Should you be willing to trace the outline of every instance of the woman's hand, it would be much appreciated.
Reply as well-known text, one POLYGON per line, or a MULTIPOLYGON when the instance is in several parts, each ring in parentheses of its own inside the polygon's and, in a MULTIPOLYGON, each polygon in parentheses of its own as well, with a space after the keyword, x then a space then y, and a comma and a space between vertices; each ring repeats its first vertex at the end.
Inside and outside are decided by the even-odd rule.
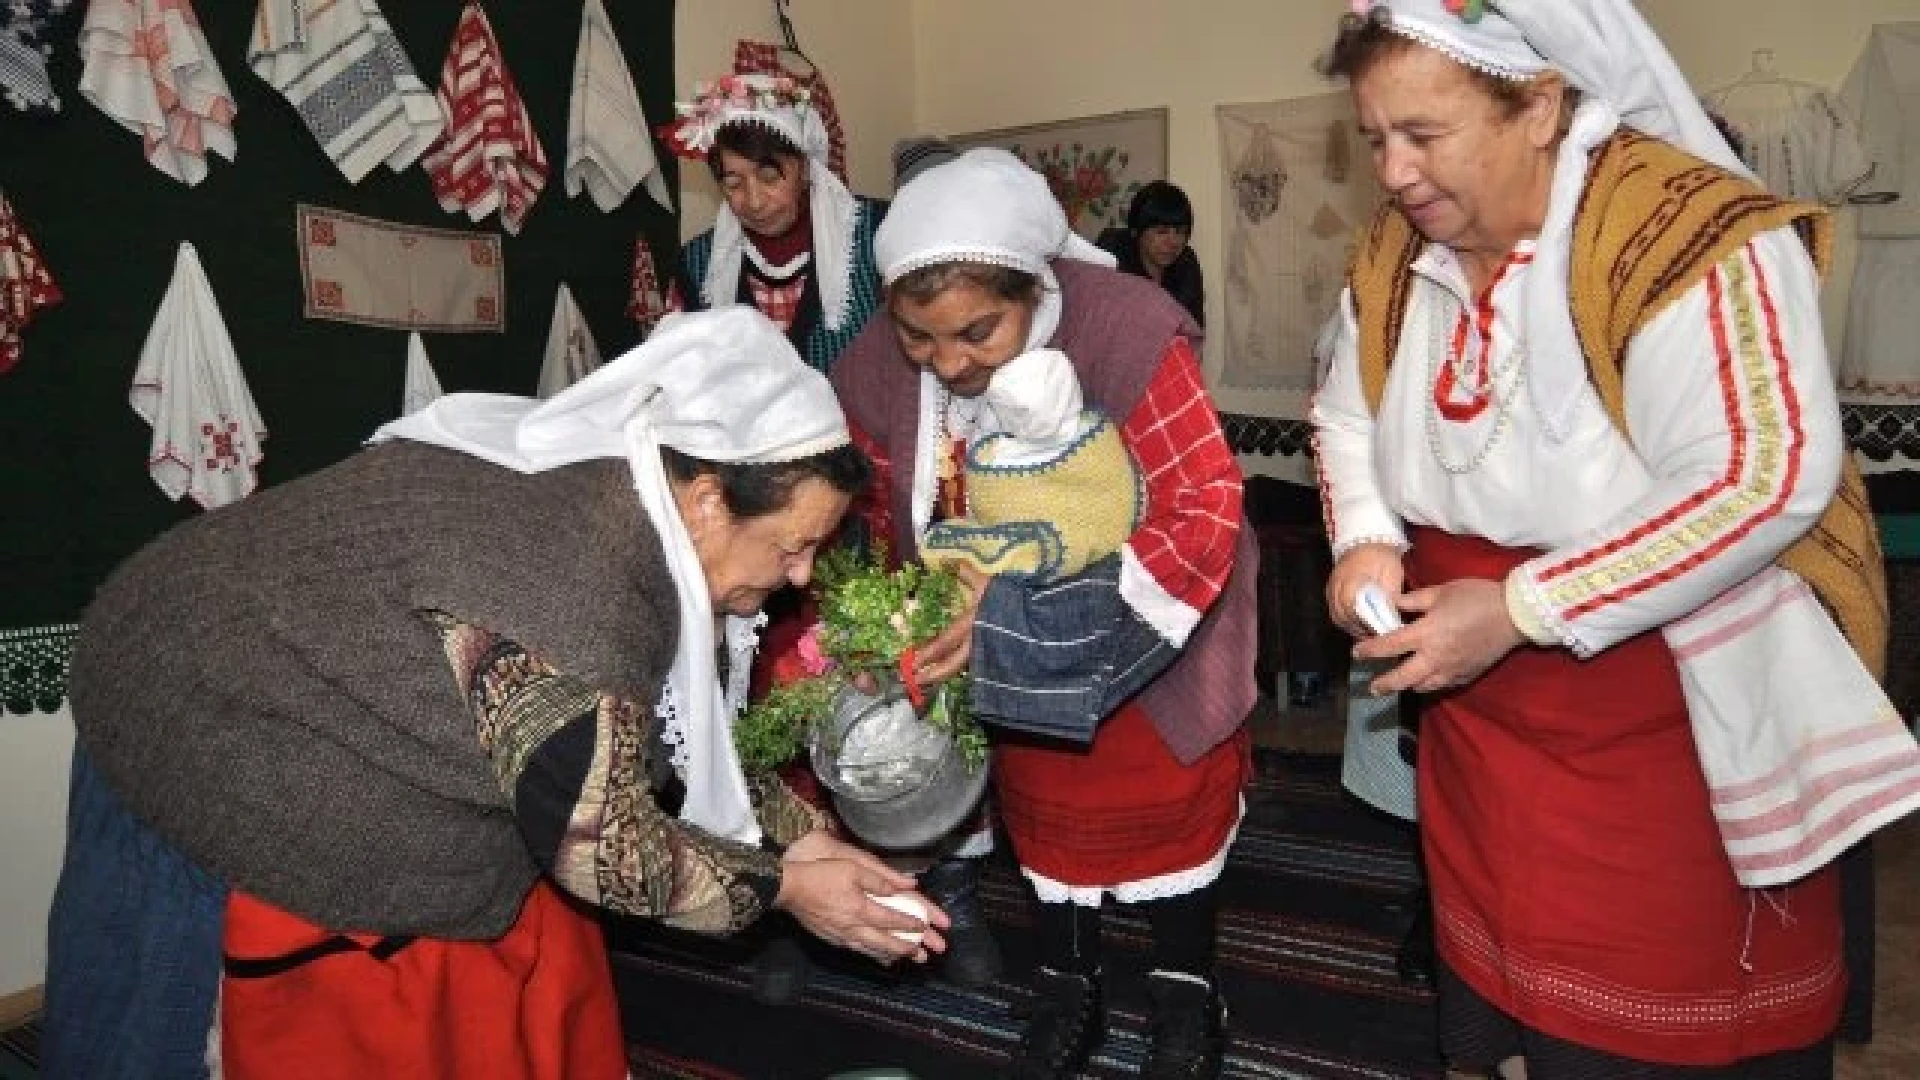
POLYGON ((792 914, 808 931, 835 946, 858 952, 887 965, 902 959, 925 962, 931 952, 944 952, 945 942, 938 931, 950 925, 946 914, 913 890, 913 878, 886 867, 876 856, 816 831, 790 847, 783 861, 782 882, 774 906, 792 914), (910 896, 928 911, 927 923, 879 903, 871 897, 903 893, 910 896), (915 941, 897 936, 895 932, 918 936, 915 941))
POLYGON ((1334 623, 1355 639, 1365 640, 1373 633, 1359 617, 1355 608, 1355 598, 1361 587, 1369 581, 1377 583, 1389 599, 1406 611, 1401 592, 1404 585, 1404 571, 1400 549, 1393 544, 1371 543, 1357 545, 1343 554, 1333 569, 1328 581, 1326 598, 1329 614, 1334 623))
POLYGON ((913 677, 921 686, 932 686, 965 670, 970 659, 974 622, 981 599, 991 580, 989 576, 970 564, 956 562, 951 566, 963 588, 962 606, 946 629, 915 650, 913 677))
POLYGON ((1418 590, 1398 598, 1398 607, 1421 616, 1393 633, 1363 639, 1353 652, 1357 658, 1382 659, 1405 656, 1404 660, 1372 682, 1370 690, 1378 696, 1409 690, 1424 694, 1472 682, 1525 640, 1508 615, 1503 582, 1478 579, 1460 579, 1431 588, 1418 590))

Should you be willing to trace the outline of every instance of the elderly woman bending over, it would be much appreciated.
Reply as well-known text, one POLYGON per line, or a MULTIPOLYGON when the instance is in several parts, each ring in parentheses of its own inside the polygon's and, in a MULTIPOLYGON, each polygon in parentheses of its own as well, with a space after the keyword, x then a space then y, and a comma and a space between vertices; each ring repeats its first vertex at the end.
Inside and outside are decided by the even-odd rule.
POLYGON ((382 429, 373 446, 337 465, 171 530, 128 561, 103 588, 84 621, 71 675, 77 735, 67 855, 51 926, 47 1059, 57 1076, 202 1075, 211 1048, 227 1077, 345 1076, 619 1079, 628 1073, 611 975, 598 924, 576 901, 713 934, 729 934, 778 907, 827 940, 881 959, 920 958, 943 943, 919 922, 868 898, 910 889, 912 881, 832 836, 817 813, 779 785, 749 786, 734 754, 729 724, 743 701, 762 601, 774 588, 807 582, 815 553, 868 475, 830 388, 762 315, 745 307, 669 318, 645 344, 548 401, 455 394, 382 429))

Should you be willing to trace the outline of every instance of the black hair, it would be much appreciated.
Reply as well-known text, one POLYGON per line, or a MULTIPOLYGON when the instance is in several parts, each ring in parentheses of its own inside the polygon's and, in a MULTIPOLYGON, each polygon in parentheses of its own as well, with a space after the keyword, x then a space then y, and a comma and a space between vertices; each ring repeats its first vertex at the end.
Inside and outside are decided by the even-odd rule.
POLYGON ((956 284, 969 284, 1003 301, 1031 306, 1038 304, 1043 286, 1038 276, 1014 268, 992 264, 957 261, 929 265, 912 270, 898 278, 888 289, 889 305, 896 298, 903 298, 917 304, 926 304, 956 284))
MULTIPOLYGON (((1389 8, 1375 7, 1365 17, 1350 13, 1343 15, 1334 41, 1326 54, 1315 64, 1324 77, 1353 84, 1382 60, 1420 46, 1418 41, 1392 30, 1392 14, 1389 8)), ((1528 104, 1534 80, 1517 81, 1503 78, 1475 67, 1463 65, 1485 93, 1501 106, 1503 115, 1510 118, 1518 115, 1528 104)), ((1580 99, 1579 89, 1563 81, 1559 131, 1564 135, 1580 99)))
POLYGON ((1188 197, 1180 187, 1163 180, 1156 180, 1142 186, 1132 199, 1126 219, 1128 230, 1137 236, 1149 229, 1160 227, 1172 228, 1190 235, 1193 230, 1194 214, 1188 197))
POLYGON ((736 122, 722 125, 714 136, 713 146, 708 150, 706 161, 716 183, 722 180, 722 150, 731 152, 757 165, 785 172, 787 159, 804 161, 806 155, 782 134, 766 124, 751 122, 736 122))
POLYGON ((871 480, 872 465, 864 453, 850 443, 807 457, 782 462, 716 462, 691 456, 667 446, 661 446, 662 463, 673 482, 683 485, 704 474, 717 478, 727 510, 736 518, 757 518, 782 511, 790 505, 794 490, 807 479, 821 479, 837 492, 854 496, 864 490, 871 480))

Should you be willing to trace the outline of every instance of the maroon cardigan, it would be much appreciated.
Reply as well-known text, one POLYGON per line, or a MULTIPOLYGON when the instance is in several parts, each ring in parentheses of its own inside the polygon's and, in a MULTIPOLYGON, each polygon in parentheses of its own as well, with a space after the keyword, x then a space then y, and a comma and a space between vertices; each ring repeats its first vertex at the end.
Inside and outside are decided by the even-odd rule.
MULTIPOLYGON (((1090 264, 1064 259, 1052 263, 1062 289, 1063 309, 1060 325, 1048 344, 1070 355, 1087 404, 1122 422, 1133 413, 1176 337, 1186 337, 1198 348, 1203 333, 1182 308, 1153 283, 1090 264)), ((1180 657, 1134 699, 1147 711, 1167 746, 1184 763, 1191 763, 1239 729, 1257 697, 1254 666, 1258 551, 1251 528, 1241 521, 1234 566, 1224 589, 1191 635, 1180 657)), ((851 423, 877 445, 892 467, 890 499, 894 549, 908 556, 917 555, 910 505, 919 405, 919 369, 901 350, 888 318, 878 313, 836 363, 830 377, 851 423)))

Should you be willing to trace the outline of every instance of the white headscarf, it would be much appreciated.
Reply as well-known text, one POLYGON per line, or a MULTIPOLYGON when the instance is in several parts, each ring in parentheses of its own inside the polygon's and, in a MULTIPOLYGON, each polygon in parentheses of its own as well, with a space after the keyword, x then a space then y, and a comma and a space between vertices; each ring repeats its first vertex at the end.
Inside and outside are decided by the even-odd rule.
POLYGON ((1547 436, 1557 442, 1568 434, 1574 409, 1589 377, 1573 322, 1569 293, 1573 220, 1587 177, 1590 155, 1622 122, 1744 178, 1752 176, 1705 113, 1679 67, 1629 0, 1494 0, 1477 21, 1468 22, 1448 11, 1442 0, 1370 0, 1369 9, 1388 9, 1394 31, 1437 49, 1463 64, 1512 80, 1526 79, 1552 67, 1583 94, 1556 160, 1547 211, 1539 235, 1524 300, 1530 392, 1547 436))
MULTIPOLYGON (((659 449, 666 445, 695 458, 719 462, 781 462, 812 456, 849 443, 846 421, 827 378, 805 365, 783 333, 755 308, 737 306, 666 317, 643 343, 547 400, 474 393, 453 394, 377 431, 371 441, 401 438, 447 447, 526 474, 593 459, 624 458, 629 462, 642 506, 661 538, 681 610, 678 646, 664 697, 671 706, 668 737, 687 792, 680 817, 710 833, 756 844, 760 835, 730 731, 735 711, 744 703, 745 667, 735 655, 732 693, 721 690, 716 669, 712 603, 703 570, 673 498, 659 449)), ((753 620, 729 619, 729 644, 751 635, 753 620)))
MULTIPOLYGON (((982 146, 920 172, 899 189, 874 238, 875 257, 884 282, 889 286, 914 269, 946 263, 973 263, 1008 267, 1036 276, 1043 286, 1025 344, 1026 352, 1044 347, 1057 329, 1062 310, 1059 282, 1050 263, 1064 257, 1113 268, 1114 257, 1073 232, 1044 178, 1007 150, 982 146)), ((922 371, 918 445, 910 502, 916 537, 927 528, 937 487, 937 468, 943 448, 936 445, 948 397, 931 371, 922 371)))
MULTIPOLYGON (((693 102, 678 106, 683 116, 672 132, 680 152, 705 157, 721 127, 752 123, 776 132, 801 151, 807 162, 812 238, 811 255, 819 289, 824 323, 829 330, 841 330, 851 316, 851 280, 857 206, 854 196, 830 167, 830 139, 825 123, 804 89, 787 78, 763 73, 729 75, 711 86, 703 86, 693 102)), ((741 223, 724 199, 716 213, 711 253, 701 294, 709 307, 735 304, 747 239, 741 223)))

